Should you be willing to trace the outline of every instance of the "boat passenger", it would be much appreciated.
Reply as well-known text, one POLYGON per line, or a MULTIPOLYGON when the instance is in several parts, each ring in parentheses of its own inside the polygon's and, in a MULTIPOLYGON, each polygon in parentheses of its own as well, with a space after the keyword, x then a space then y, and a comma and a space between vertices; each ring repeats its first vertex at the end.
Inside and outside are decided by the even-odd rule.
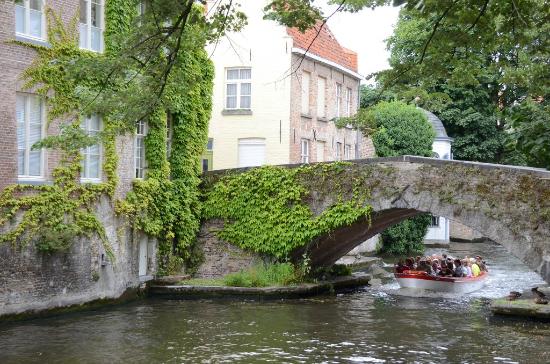
POLYGON ((413 270, 414 268, 414 259, 412 257, 408 257, 410 258, 407 258, 405 262, 405 266, 407 267, 407 270, 413 270))
POLYGON ((419 265, 421 258, 422 257, 418 256, 415 258, 414 265, 415 270, 419 265))
POLYGON ((467 273, 465 269, 462 265, 462 263, 460 259, 455 259, 454 261, 455 267, 453 276, 456 277, 464 277, 468 274, 467 273))
POLYGON ((479 267, 481 271, 487 272, 488 270, 486 266, 486 264, 484 260, 483 260, 481 256, 476 256, 476 263, 479 267))
POLYGON ((396 266, 395 267, 395 272, 398 273, 402 273, 406 270, 408 270, 408 268, 409 267, 405 266, 403 259, 400 259, 396 266))
POLYGON ((470 263, 468 259, 464 259, 462 262, 463 267, 466 271, 466 277, 472 277, 473 275, 470 263))
POLYGON ((474 263, 471 264, 471 268, 473 277, 476 277, 480 275, 481 274, 481 270, 477 263, 476 264, 474 260, 474 263))
POLYGON ((441 270, 436 260, 432 262, 432 275, 436 276, 439 275, 439 274, 441 270))
POLYGON ((449 266, 446 260, 443 260, 441 264, 441 269, 439 273, 439 276, 451 276, 453 275, 453 271, 452 270, 449 266))
POLYGON ((453 260, 449 257, 446 258, 446 263, 448 268, 454 271, 455 267, 453 263, 453 260))

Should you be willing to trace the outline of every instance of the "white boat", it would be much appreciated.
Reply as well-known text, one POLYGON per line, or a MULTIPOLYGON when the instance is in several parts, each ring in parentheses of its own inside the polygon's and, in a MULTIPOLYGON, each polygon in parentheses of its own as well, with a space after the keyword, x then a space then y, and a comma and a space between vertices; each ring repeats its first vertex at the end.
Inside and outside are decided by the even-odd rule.
POLYGON ((482 272, 478 277, 447 277, 431 276, 424 272, 406 271, 403 273, 395 273, 395 276, 401 288, 409 288, 441 292, 460 293, 460 294, 473 292, 482 288, 488 276, 488 272, 482 272))

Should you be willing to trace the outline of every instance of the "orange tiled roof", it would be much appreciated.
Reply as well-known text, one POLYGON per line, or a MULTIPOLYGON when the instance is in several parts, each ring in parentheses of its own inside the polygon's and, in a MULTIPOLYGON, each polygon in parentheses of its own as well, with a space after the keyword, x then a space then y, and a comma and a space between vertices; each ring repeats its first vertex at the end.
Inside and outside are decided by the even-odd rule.
POLYGON ((294 44, 293 46, 305 50, 309 49, 308 53, 311 53, 331 61, 352 71, 357 72, 358 68, 358 60, 357 53, 341 46, 326 24, 323 27, 319 33, 319 29, 323 23, 319 22, 314 27, 309 29, 302 33, 296 28, 287 28, 287 33, 293 38, 294 44))

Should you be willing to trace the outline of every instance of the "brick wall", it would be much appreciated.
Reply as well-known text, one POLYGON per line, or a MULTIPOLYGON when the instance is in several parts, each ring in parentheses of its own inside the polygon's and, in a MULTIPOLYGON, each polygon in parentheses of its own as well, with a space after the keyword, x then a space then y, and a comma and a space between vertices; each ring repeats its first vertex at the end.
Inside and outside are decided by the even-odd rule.
POLYGON ((482 234, 465 225, 457 221, 450 220, 450 240, 465 240, 469 241, 471 240, 483 238, 482 234))
POLYGON ((116 299, 128 290, 137 288, 140 284, 139 267, 140 243, 143 239, 147 250, 147 275, 156 271, 156 241, 130 229, 127 222, 115 217, 111 202, 103 197, 97 207, 96 214, 104 226, 107 238, 114 254, 114 260, 105 259, 104 264, 102 258, 106 253, 100 240, 96 237, 90 238, 84 237, 74 241, 69 251, 50 254, 37 251, 34 245, 21 248, 8 245, 0 245, 0 316, 13 314, 38 312, 55 308, 81 304, 98 299, 116 299))
MULTIPOLYGON (((81 304, 92 300, 106 298, 117 298, 129 288, 136 288, 139 284, 138 264, 140 242, 145 238, 128 229, 128 224, 114 216, 113 202, 103 196, 96 213, 104 225, 109 243, 114 251, 115 260, 102 265, 101 256, 104 252, 101 242, 94 238, 83 238, 75 241, 70 251, 65 253, 47 254, 36 251, 33 246, 15 248, 8 245, 0 246, 0 315, 42 310, 74 304, 81 304)), ((32 93, 32 90, 24 90, 21 74, 32 62, 36 54, 31 48, 9 42, 16 39, 15 28, 15 10, 13 1, 0 1, 0 192, 8 185, 18 182, 17 173, 16 92, 32 93)), ((117 137, 116 146, 119 182, 116 192, 116 198, 122 198, 131 187, 134 176, 134 151, 133 134, 117 137)), ((46 0, 47 5, 60 15, 67 25, 78 12, 79 0, 46 0)), ((52 183, 51 172, 59 162, 60 153, 54 150, 46 150, 44 156, 44 183, 52 183)), ((152 239, 147 243, 148 259, 147 275, 156 272, 155 243, 152 239)), ((54 121, 48 126, 47 135, 56 135, 59 131, 59 121, 54 121)), ((0 234, 5 227, 0 226, 0 234)))
MULTIPOLYGON (((10 43, 10 41, 23 39, 15 35, 15 7, 12 1, 0 1, 0 137, 2 141, 0 145, 0 191, 6 186, 17 182, 17 145, 16 122, 16 92, 33 93, 33 90, 23 90, 24 81, 21 77, 22 73, 32 62, 36 54, 34 50, 19 44, 10 43)), ((130 188, 134 175, 133 146, 132 134, 117 138, 117 154, 119 158, 119 173, 120 183, 117 189, 117 197, 123 197, 130 188)), ((79 0, 49 0, 45 3, 57 12, 66 25, 78 14, 79 0)), ((58 165, 61 155, 57 150, 44 150, 44 177, 45 183, 52 183, 52 170, 58 165)), ((59 131, 59 121, 54 121, 47 128, 46 135, 56 135, 59 131)), ((45 41, 40 44, 47 44, 45 41)))
POLYGON ((301 159, 301 139, 309 139, 310 149, 310 162, 317 162, 317 147, 324 147, 324 161, 336 160, 336 153, 337 143, 341 143, 340 154, 344 160, 344 144, 352 145, 352 160, 356 155, 356 146, 358 158, 374 157, 374 148, 370 139, 364 137, 360 132, 347 128, 338 129, 331 120, 337 116, 337 84, 342 84, 342 92, 341 115, 345 115, 346 105, 346 89, 351 89, 352 94, 351 99, 352 103, 351 108, 353 115, 358 107, 358 96, 359 80, 349 76, 336 69, 307 58, 302 60, 302 56, 294 54, 292 58, 292 64, 301 64, 291 77, 291 119, 290 142, 290 163, 299 163, 301 159), (302 72, 310 72, 310 115, 303 115, 301 108, 302 72), (317 114, 317 84, 319 76, 326 79, 325 99, 326 109, 326 118, 320 118, 317 114))
POLYGON ((244 251, 236 246, 221 240, 217 237, 216 232, 223 229, 223 222, 219 220, 209 220, 202 225, 197 239, 200 248, 204 254, 205 260, 200 266, 195 277, 204 278, 218 278, 230 273, 235 273, 261 263, 262 261, 258 255, 244 251))

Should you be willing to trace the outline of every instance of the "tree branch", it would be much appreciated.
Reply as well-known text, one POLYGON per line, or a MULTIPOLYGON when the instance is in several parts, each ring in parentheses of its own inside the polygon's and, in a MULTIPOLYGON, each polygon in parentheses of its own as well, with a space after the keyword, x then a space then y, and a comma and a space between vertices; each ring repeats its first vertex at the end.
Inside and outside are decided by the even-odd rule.
POLYGON ((490 0, 486 0, 479 13, 477 17, 470 27, 467 30, 467 32, 471 31, 476 25, 480 19, 484 14, 487 8, 488 4, 490 0))

